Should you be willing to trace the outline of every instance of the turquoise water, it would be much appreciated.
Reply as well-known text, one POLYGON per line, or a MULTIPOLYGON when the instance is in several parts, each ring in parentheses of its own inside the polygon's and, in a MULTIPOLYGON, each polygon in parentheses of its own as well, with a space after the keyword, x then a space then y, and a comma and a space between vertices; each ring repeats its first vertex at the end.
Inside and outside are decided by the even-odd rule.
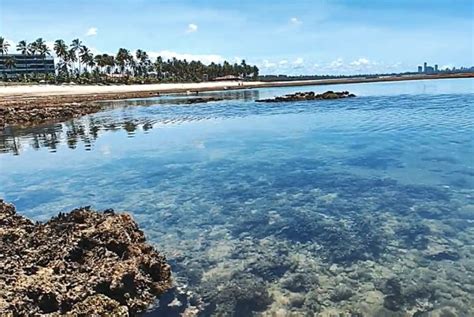
POLYGON ((170 298, 177 297, 184 304, 174 310, 199 310, 202 315, 271 316, 297 316, 318 313, 322 316, 333 314, 371 316, 465 316, 474 315, 474 79, 462 79, 304 87, 279 88, 202 94, 226 98, 221 102, 193 105, 179 104, 186 96, 178 96, 110 102, 110 110, 65 122, 25 129, 12 127, 0 134, 0 197, 15 204, 21 213, 36 220, 45 220, 59 212, 85 205, 98 209, 112 208, 131 212, 152 243, 166 254, 173 267, 177 288, 170 298), (256 99, 310 90, 349 90, 359 97, 351 99, 273 104, 254 103, 256 99))

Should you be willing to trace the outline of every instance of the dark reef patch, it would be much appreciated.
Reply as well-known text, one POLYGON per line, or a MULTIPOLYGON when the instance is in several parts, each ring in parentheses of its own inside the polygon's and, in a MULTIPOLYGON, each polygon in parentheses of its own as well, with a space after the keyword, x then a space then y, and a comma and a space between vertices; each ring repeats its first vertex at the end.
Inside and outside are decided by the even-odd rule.
POLYGON ((203 298, 208 305, 203 312, 204 316, 214 315, 215 316, 253 316, 255 312, 264 311, 272 302, 272 298, 268 292, 266 283, 260 278, 252 274, 244 273, 238 273, 233 275, 230 279, 225 281, 213 280, 206 282, 200 287, 200 291, 203 295, 203 298))

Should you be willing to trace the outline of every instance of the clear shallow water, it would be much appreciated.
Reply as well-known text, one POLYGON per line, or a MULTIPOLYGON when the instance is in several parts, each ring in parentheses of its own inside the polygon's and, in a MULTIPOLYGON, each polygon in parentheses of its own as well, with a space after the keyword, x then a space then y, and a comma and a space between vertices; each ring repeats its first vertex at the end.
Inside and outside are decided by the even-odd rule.
POLYGON ((191 291, 192 303, 206 307, 205 314, 250 315, 253 310, 267 316, 275 312, 301 314, 318 311, 322 314, 359 312, 369 316, 402 316, 419 312, 450 312, 459 316, 472 315, 474 284, 474 164, 474 80, 462 79, 308 87, 279 88, 205 94, 227 98, 222 102, 194 105, 179 104, 182 96, 112 102, 110 110, 62 123, 26 129, 10 128, 0 136, 0 196, 16 205, 23 214, 38 221, 85 204, 97 209, 113 208, 132 212, 151 241, 166 254, 173 267, 177 284, 191 291), (332 101, 268 104, 256 103, 252 100, 299 91, 324 91, 329 89, 354 91, 358 98, 332 101))

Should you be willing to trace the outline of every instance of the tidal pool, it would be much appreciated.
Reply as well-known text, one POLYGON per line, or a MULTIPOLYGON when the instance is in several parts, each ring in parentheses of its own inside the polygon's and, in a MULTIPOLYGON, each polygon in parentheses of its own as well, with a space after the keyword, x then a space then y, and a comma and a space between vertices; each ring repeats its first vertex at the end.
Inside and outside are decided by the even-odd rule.
POLYGON ((109 110, 65 122, 29 128, 11 127, 0 133, 0 197, 15 204, 20 213, 39 221, 80 206, 131 212, 152 243, 165 254, 172 266, 177 287, 150 315, 173 315, 184 311, 217 316, 331 316, 474 316, 474 79, 459 79, 228 91, 202 94, 225 98, 222 102, 192 105, 179 103, 187 96, 177 96, 109 102, 109 110), (328 90, 350 90, 358 98, 340 100, 269 104, 255 103, 256 99, 309 90, 320 92, 328 90))

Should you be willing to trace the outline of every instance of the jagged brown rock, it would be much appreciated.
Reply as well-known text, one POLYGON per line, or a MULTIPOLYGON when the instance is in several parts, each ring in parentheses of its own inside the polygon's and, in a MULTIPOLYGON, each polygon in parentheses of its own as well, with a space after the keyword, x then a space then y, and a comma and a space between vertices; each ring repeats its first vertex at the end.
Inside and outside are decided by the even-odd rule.
POLYGON ((146 309, 159 296, 171 287, 171 277, 170 268, 164 257, 155 251, 152 246, 146 243, 144 235, 129 214, 116 214, 110 210, 100 213, 91 210, 87 207, 74 210, 67 214, 60 214, 45 223, 36 223, 16 214, 14 206, 0 199, 0 315, 7 314, 23 315, 79 313, 89 315, 106 313, 116 315, 135 314, 146 309))
POLYGON ((314 100, 337 99, 355 97, 355 95, 346 91, 339 92, 327 91, 321 94, 317 94, 311 91, 309 92, 299 92, 292 94, 288 94, 283 96, 277 97, 270 99, 265 99, 257 100, 257 102, 284 102, 297 101, 314 100))
POLYGON ((209 97, 205 97, 201 98, 199 97, 197 98, 188 98, 184 100, 185 105, 186 104, 190 104, 203 103, 220 101, 224 100, 223 98, 209 97))

